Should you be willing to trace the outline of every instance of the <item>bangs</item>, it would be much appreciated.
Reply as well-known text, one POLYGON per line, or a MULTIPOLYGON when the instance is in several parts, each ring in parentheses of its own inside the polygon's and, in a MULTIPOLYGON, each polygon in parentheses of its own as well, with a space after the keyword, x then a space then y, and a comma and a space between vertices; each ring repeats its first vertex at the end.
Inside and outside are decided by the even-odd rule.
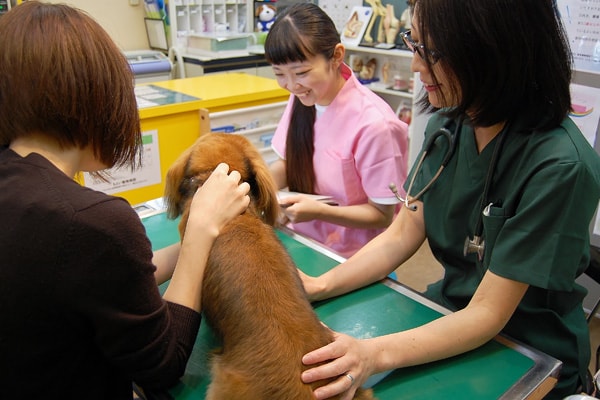
POLYGON ((305 44, 303 38, 298 34, 296 29, 287 21, 281 21, 278 25, 273 27, 267 36, 265 43, 265 58, 270 64, 277 65, 286 64, 292 62, 304 62, 311 56, 315 55, 313 51, 305 44))

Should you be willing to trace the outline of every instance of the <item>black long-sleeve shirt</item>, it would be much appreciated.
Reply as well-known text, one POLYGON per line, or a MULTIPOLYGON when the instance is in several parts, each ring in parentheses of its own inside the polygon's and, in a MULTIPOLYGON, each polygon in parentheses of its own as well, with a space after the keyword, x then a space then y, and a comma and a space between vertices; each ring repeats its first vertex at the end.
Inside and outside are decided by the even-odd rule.
POLYGON ((41 155, 33 154, 23 158, 9 149, 0 147, 0 311, 0 398, 41 398, 132 399, 131 381, 136 381, 141 387, 167 387, 183 374, 200 324, 200 315, 191 309, 162 300, 155 281, 151 245, 137 215, 125 200, 83 187, 65 175, 41 155))

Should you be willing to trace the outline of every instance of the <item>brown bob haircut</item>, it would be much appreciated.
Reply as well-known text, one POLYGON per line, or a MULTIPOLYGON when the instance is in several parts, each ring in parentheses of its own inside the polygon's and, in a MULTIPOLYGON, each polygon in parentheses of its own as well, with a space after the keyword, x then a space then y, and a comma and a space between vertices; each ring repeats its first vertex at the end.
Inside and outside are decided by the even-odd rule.
POLYGON ((133 75, 125 57, 102 27, 88 15, 81 11, 63 4, 51 4, 29 1, 15 7, 0 19, 0 146, 8 146, 15 138, 23 137, 35 132, 43 134, 57 141, 62 148, 91 148, 96 158, 108 167, 127 166, 134 168, 140 163, 142 150, 139 118, 134 91, 133 75))

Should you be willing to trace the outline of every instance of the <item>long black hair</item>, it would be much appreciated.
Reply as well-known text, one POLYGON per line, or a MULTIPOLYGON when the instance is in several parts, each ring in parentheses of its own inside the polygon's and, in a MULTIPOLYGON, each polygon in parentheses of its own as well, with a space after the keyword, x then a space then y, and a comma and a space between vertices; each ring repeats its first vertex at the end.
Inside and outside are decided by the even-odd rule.
MULTIPOLYGON (((442 56, 438 62, 449 76, 452 91, 459 94, 459 103, 448 112, 451 118, 468 112, 475 126, 489 126, 504 121, 511 122, 517 119, 525 121, 529 129, 547 130, 559 125, 569 112, 571 104, 570 89, 572 58, 566 34, 559 17, 553 0, 417 0, 413 10, 417 19, 420 39, 427 48, 441 52, 442 56)), ((428 104, 425 94, 418 103, 425 109, 428 104)))
MULTIPOLYGON (((265 57, 270 64, 279 65, 294 62, 304 62, 310 57, 321 55, 328 60, 333 58, 336 46, 341 40, 332 19, 319 7, 311 3, 296 3, 285 8, 277 17, 267 36, 265 43, 265 57)), ((314 125, 316 114, 314 106, 305 106, 295 97, 286 142, 286 178, 290 190, 306 193, 314 193, 315 177, 313 162, 314 142, 314 125)))

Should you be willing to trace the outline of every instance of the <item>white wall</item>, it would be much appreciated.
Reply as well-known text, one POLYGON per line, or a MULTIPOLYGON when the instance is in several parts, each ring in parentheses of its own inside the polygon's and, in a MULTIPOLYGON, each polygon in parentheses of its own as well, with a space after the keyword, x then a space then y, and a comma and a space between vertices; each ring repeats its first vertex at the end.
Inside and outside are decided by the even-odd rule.
POLYGON ((129 50, 148 49, 148 43, 144 23, 145 10, 143 0, 138 0, 139 5, 133 6, 129 5, 129 0, 49 0, 50 3, 63 3, 68 4, 85 11, 93 17, 109 34, 122 50, 129 50))

